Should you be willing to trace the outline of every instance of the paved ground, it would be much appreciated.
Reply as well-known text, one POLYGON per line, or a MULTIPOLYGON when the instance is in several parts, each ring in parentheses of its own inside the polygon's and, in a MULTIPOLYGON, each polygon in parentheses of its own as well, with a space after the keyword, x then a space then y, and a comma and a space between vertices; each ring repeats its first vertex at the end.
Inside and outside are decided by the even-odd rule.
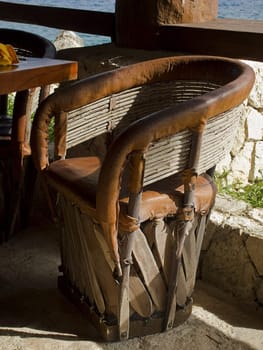
POLYGON ((7 243, 0 246, 0 350, 7 350, 104 350, 145 349, 180 350, 248 349, 263 350, 263 315, 261 311, 243 307, 230 300, 227 296, 200 282, 197 285, 194 297, 194 306, 192 314, 188 321, 176 329, 162 334, 133 339, 127 342, 106 344, 101 341, 96 331, 88 322, 60 293, 56 288, 57 268, 59 261, 59 253, 57 232, 52 225, 45 223, 40 226, 33 226, 17 235, 7 243))

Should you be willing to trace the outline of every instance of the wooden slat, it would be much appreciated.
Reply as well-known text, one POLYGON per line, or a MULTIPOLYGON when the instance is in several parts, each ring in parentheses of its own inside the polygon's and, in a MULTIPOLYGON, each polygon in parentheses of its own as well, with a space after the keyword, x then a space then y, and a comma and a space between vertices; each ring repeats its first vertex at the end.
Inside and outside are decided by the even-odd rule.
POLYGON ((101 247, 96 235, 91 230, 92 224, 88 221, 90 220, 86 215, 81 215, 81 220, 84 232, 86 232, 88 244, 89 244, 89 252, 86 252, 91 254, 90 258, 92 262, 92 265, 96 268, 95 272, 97 280, 105 300, 106 313, 117 315, 119 306, 118 303, 119 287, 113 277, 112 271, 108 263, 107 258, 104 252, 101 247))
POLYGON ((262 38, 263 40, 263 21, 232 19, 217 19, 213 21, 202 23, 198 23, 170 25, 163 25, 159 28, 160 40, 159 42, 162 49, 167 49, 187 53, 216 55, 263 61, 262 38))
POLYGON ((192 295, 193 289, 195 282, 196 269, 197 267, 198 262, 196 259, 196 241, 194 231, 196 227, 197 223, 197 219, 194 220, 193 225, 185 241, 182 257, 183 262, 184 266, 184 270, 186 283, 187 295, 192 295))
POLYGON ((201 28, 210 29, 225 30, 243 33, 263 33, 263 21, 259 20, 241 19, 219 18, 217 18, 217 19, 209 21, 196 23, 188 23, 177 25, 180 26, 192 28, 201 28))
MULTIPOLYGON (((100 314, 103 314, 105 311, 105 305, 102 293, 96 275, 95 270, 96 272, 94 260, 91 259, 92 254, 90 250, 87 234, 83 229, 81 214, 78 207, 73 206, 70 211, 75 215, 74 220, 72 220, 75 225, 76 229, 75 234, 77 236, 76 239, 78 239, 80 246, 77 253, 82 253, 83 257, 83 263, 81 267, 82 276, 86 276, 87 281, 85 285, 85 291, 89 290, 89 295, 91 295, 95 303, 100 314)), ((92 222, 90 225, 92 229, 93 227, 92 222)))
POLYGON ((43 6, 30 5, 10 3, 0 1, 0 20, 40 25, 86 33, 109 36, 114 37, 114 27, 115 15, 112 13, 100 12, 85 10, 43 6))
POLYGON ((135 311, 140 315, 147 318, 151 316, 154 310, 154 308, 150 297, 144 285, 138 276, 135 269, 131 265, 131 274, 129 280, 129 296, 130 302, 135 311))
POLYGON ((165 306, 166 291, 166 287, 164 282, 160 274, 158 267, 148 244, 146 238, 142 232, 138 230, 135 236, 135 242, 133 251, 134 257, 137 263, 143 277, 145 283, 155 305, 157 310, 164 310, 165 306))

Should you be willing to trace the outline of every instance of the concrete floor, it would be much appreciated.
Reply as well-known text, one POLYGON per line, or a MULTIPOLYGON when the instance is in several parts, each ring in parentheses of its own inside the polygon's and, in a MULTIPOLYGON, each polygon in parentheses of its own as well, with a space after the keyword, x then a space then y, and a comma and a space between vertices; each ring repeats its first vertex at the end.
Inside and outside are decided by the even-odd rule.
POLYGON ((29 228, 21 232, 8 242, 0 246, 0 350, 85 350, 106 349, 110 350, 139 349, 163 349, 185 350, 242 349, 263 349, 263 316, 262 311, 245 306, 209 286, 203 284, 199 281, 196 286, 193 311, 187 322, 177 328, 165 333, 138 338, 121 343, 111 343, 107 344, 101 341, 99 335, 93 327, 64 296, 60 294, 56 286, 59 261, 58 233, 54 225, 46 222, 40 225, 35 223, 29 228))

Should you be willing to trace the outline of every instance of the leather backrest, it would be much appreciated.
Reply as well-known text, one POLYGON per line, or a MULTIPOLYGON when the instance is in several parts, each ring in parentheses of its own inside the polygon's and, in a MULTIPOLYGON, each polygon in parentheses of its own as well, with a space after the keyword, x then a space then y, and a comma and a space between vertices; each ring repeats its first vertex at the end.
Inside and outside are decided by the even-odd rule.
MULTIPOLYGON (((204 114, 202 118, 204 122, 210 118, 234 107, 240 104, 247 96, 254 82, 254 73, 252 69, 246 65, 236 60, 217 57, 197 56, 180 56, 176 57, 168 57, 139 63, 112 71, 106 72, 83 79, 57 91, 52 95, 47 98, 45 102, 41 105, 36 114, 33 125, 32 141, 34 149, 34 156, 36 164, 39 169, 45 168, 48 164, 47 142, 48 126, 51 117, 55 116, 57 125, 55 135, 55 152, 57 157, 64 157, 66 153, 66 145, 67 117, 68 113, 103 99, 108 98, 126 90, 142 86, 142 87, 162 82, 164 83, 174 81, 200 81, 208 85, 212 84, 220 87, 212 90, 193 102, 187 102, 187 108, 191 107, 194 113, 195 107, 203 102, 203 108, 204 114)), ((200 121, 193 117, 192 120, 195 120, 194 128, 200 121)), ((186 107, 180 106, 179 110, 186 107)), ((146 116, 142 112, 141 117, 146 116)), ((184 124, 182 129, 186 127, 184 124)))

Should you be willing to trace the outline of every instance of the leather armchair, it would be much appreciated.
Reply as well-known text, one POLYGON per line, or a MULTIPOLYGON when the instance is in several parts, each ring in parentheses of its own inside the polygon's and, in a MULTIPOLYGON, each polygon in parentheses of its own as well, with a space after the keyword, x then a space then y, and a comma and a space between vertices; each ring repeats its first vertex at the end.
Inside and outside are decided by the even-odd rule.
POLYGON ((212 177, 214 167, 230 151, 240 114, 240 106, 249 93, 254 81, 254 72, 246 65, 236 60, 217 57, 195 56, 181 56, 163 58, 139 63, 84 79, 57 91, 41 104, 35 116, 32 132, 32 149, 34 161, 44 183, 50 191, 58 193, 58 207, 52 210, 57 213, 61 227, 61 254, 63 275, 58 282, 63 291, 85 309, 106 340, 117 340, 166 330, 183 322, 191 313, 192 297, 199 255, 208 216, 213 205, 217 190, 212 177), (47 129, 49 121, 55 117, 55 153, 53 161, 49 161, 47 129), (72 156, 72 148, 83 141, 86 146, 81 154, 72 156))

